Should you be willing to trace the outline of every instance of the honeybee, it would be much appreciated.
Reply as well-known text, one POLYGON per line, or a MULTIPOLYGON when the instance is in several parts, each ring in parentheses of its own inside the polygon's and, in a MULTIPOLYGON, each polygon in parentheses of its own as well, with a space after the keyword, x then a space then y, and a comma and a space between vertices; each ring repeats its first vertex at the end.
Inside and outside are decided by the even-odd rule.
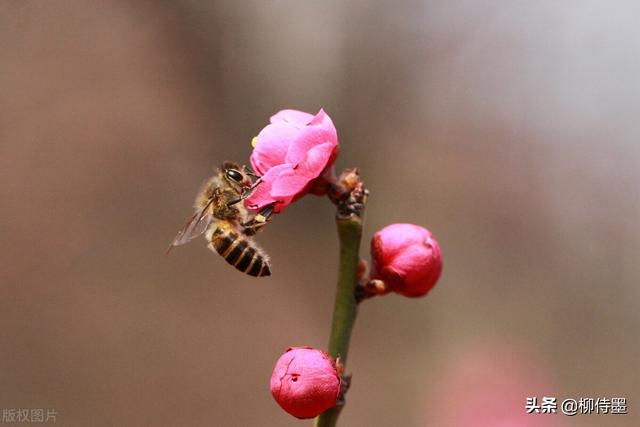
POLYGON ((169 247, 167 253, 175 246, 182 245, 203 234, 209 243, 208 247, 219 254, 230 264, 240 271, 255 277, 270 276, 269 258, 263 250, 257 246, 251 237, 267 222, 273 212, 273 205, 268 206, 255 213, 250 213, 241 202, 250 195, 255 187, 260 184, 260 178, 248 168, 228 161, 223 163, 214 176, 207 180, 196 197, 195 206, 195 213, 178 233, 169 247))

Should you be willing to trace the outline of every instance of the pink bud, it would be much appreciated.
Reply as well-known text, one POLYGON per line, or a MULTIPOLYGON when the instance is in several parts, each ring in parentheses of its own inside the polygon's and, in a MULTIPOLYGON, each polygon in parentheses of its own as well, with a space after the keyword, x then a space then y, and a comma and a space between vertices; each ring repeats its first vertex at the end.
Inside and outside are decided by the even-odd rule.
POLYGON ((278 360, 271 377, 270 384, 271 391, 276 401, 286 412, 300 419, 313 418, 335 405, 340 389, 340 378, 337 372, 334 362, 329 355, 322 351, 308 347, 295 347, 287 350, 278 360))
POLYGON ((255 147, 250 158, 251 164, 262 180, 250 197, 245 200, 245 205, 252 209, 258 209, 275 202, 275 212, 280 212, 291 203, 313 190, 317 181, 327 181, 326 173, 333 174, 332 166, 337 156, 339 149, 336 130, 330 117, 322 109, 314 116, 310 114, 294 110, 284 110, 271 117, 271 123, 262 130, 255 139, 255 147))
POLYGON ((372 270, 371 279, 382 280, 388 289, 408 297, 417 297, 426 295, 435 285, 442 271, 442 257, 439 245, 430 231, 417 225, 409 224, 392 224, 377 232, 371 240, 372 270))

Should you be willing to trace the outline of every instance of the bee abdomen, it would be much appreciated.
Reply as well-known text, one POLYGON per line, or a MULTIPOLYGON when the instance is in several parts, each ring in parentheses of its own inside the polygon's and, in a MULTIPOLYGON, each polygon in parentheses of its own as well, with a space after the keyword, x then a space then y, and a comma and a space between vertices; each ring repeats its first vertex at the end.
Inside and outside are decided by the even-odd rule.
POLYGON ((263 255, 258 253, 253 259, 252 261, 245 271, 248 274, 255 277, 270 276, 270 268, 268 262, 263 255))
POLYGON ((243 236, 235 232, 217 228, 211 238, 211 242, 216 251, 230 264, 240 271, 255 277, 270 276, 270 271, 269 264, 267 259, 258 248, 254 246, 250 240, 243 236))

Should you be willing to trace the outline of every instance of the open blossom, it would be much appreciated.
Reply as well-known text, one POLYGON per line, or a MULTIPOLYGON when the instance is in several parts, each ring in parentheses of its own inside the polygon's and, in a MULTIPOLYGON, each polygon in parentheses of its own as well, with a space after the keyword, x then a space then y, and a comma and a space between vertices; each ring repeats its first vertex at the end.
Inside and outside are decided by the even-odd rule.
POLYGON ((377 232, 371 240, 372 272, 371 278, 383 281, 389 290, 408 297, 417 297, 425 295, 434 287, 442 271, 442 257, 439 245, 430 231, 417 225, 409 224, 392 224, 377 232))
POLYGON ((315 116, 304 112, 293 110, 282 110, 270 118, 271 123, 262 130, 254 140, 255 146, 250 158, 253 169, 261 176, 262 181, 251 196, 245 200, 245 206, 254 209, 259 209, 275 202, 275 212, 280 212, 293 201, 308 193, 316 181, 325 179, 325 175, 332 172, 332 167, 339 150, 336 130, 330 117, 321 109, 315 116))
POLYGON ((278 360, 271 377, 270 386, 273 397, 284 410, 295 417, 303 419, 315 417, 335 405, 340 389, 340 379, 334 362, 329 355, 322 351, 308 347, 299 347, 288 349, 278 360))

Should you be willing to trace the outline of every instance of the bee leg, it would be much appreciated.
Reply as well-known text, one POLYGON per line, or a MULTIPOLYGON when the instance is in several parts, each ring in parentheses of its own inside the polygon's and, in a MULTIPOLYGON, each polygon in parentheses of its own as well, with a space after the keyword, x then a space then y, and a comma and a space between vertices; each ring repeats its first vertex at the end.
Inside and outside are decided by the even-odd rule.
POLYGON ((275 202, 270 204, 264 207, 255 215, 251 221, 253 223, 259 224, 261 226, 265 224, 269 220, 274 211, 275 202))
POLYGON ((230 207, 240 202, 246 198, 246 197, 241 196, 236 198, 235 198, 228 201, 226 204, 227 207, 230 207))
POLYGON ((258 185, 262 182, 262 178, 260 176, 257 181, 253 183, 250 187, 244 189, 242 193, 239 197, 232 199, 227 202, 227 206, 232 206, 249 197, 250 197, 253 192, 258 185))
POLYGON ((243 192, 240 197, 241 197, 241 200, 243 200, 251 196, 257 184, 255 183, 249 187, 244 189, 243 192))
POLYGON ((243 197, 246 198, 250 196, 258 185, 262 182, 262 177, 257 177, 257 180, 249 187, 245 189, 243 193, 243 197))
POLYGON ((250 235, 254 235, 262 227, 267 223, 274 211, 275 202, 264 207, 250 220, 246 222, 241 224, 244 228, 245 234, 250 235))
POLYGON ((239 197, 229 200, 226 205, 230 207, 242 201, 247 198, 252 194, 253 190, 253 185, 252 187, 244 191, 239 197))
POLYGON ((250 187, 246 188, 243 194, 246 194, 246 197, 249 197, 253 191, 262 181, 262 176, 261 176, 257 174, 249 167, 243 164, 242 168, 243 172, 250 177, 255 180, 251 185, 250 187))

